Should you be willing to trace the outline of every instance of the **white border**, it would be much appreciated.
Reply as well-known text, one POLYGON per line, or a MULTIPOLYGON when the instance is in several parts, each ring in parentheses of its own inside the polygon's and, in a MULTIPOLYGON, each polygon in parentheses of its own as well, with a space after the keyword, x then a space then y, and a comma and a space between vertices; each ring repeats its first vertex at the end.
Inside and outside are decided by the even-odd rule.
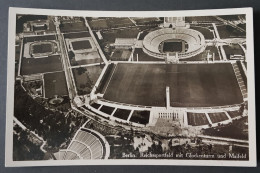
POLYGON ((256 160, 256 143, 255 100, 254 64, 254 56, 253 33, 253 8, 224 9, 208 10, 173 11, 84 11, 62 10, 35 9, 27 8, 17 8, 9 7, 8 44, 8 57, 7 80, 7 95, 6 118, 6 132, 5 167, 31 166, 47 166, 70 165, 183 165, 206 166, 246 166, 255 167, 257 163, 256 160), (188 16, 200 16, 223 15, 242 14, 246 14, 247 46, 247 57, 248 89, 248 98, 249 120, 249 161, 236 161, 204 160, 154 160, 150 159, 146 160, 140 159, 134 160, 123 160, 119 159, 115 160, 75 160, 71 161, 65 160, 24 161, 12 161, 13 139, 13 120, 14 86, 14 78, 15 70, 14 66, 15 56, 15 42, 16 14, 26 14, 64 16, 77 16, 100 17, 155 17, 188 16))

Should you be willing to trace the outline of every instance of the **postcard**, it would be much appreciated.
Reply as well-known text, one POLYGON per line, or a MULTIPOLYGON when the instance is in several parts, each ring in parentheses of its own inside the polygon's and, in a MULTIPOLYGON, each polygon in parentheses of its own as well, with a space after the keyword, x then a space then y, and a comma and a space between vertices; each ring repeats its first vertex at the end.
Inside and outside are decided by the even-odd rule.
POLYGON ((215 166, 256 166, 255 101, 254 70, 253 21, 253 8, 180 11, 80 11, 45 9, 9 8, 9 21, 6 124, 6 167, 25 166, 91 165, 192 165, 215 166))

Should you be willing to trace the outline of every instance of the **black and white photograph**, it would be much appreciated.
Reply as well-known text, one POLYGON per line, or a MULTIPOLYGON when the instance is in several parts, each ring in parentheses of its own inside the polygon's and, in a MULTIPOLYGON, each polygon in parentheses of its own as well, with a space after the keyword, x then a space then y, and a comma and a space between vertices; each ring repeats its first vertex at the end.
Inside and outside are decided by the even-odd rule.
POLYGON ((252 8, 210 10, 143 12, 106 12, 9 8, 8 81, 6 144, 6 166, 81 165, 97 165, 144 164, 177 165, 256 166, 255 106, 254 93, 254 68, 252 8))

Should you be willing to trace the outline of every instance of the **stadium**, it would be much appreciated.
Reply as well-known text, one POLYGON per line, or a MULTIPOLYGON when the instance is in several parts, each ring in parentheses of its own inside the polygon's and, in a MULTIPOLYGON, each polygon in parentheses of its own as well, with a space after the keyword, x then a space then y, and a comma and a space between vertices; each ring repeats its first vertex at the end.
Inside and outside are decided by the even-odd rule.
POLYGON ((31 56, 36 58, 39 57, 44 57, 54 54, 58 49, 57 43, 48 41, 38 41, 40 42, 35 42, 30 45, 30 54, 31 56))
POLYGON ((230 123, 236 119, 241 118, 239 110, 247 99, 247 94, 245 78, 247 72, 243 68, 240 61, 213 61, 209 61, 210 54, 206 52, 207 61, 189 61, 189 59, 198 55, 204 54, 207 46, 212 45, 213 41, 205 40, 204 35, 199 31, 191 28, 182 21, 178 24, 173 23, 174 27, 164 26, 161 28, 147 33, 142 40, 142 51, 149 56, 157 59, 166 60, 161 62, 155 61, 138 62, 138 56, 136 61, 130 59, 128 62, 110 62, 105 66, 90 95, 86 97, 85 108, 100 115, 104 118, 128 125, 133 125, 139 127, 149 127, 156 126, 158 119, 179 122, 181 128, 192 127, 197 128, 208 128, 230 123))
POLYGON ((178 58, 181 59, 189 58, 198 54, 204 51, 205 49, 205 39, 203 35, 199 32, 195 30, 191 29, 183 28, 165 28, 157 30, 156 30, 146 35, 143 41, 143 51, 148 54, 154 57, 158 58, 163 59, 167 56, 167 52, 174 53, 174 52, 178 52, 178 58))
POLYGON ((236 74, 232 63, 227 62, 225 63, 200 64, 194 63, 184 64, 180 64, 127 63, 109 64, 104 72, 101 76, 91 94, 93 102, 86 104, 87 109, 95 112, 100 115, 109 119, 142 127, 149 126, 154 126, 158 118, 169 119, 180 121, 183 127, 194 126, 203 128, 207 128, 212 126, 216 126, 220 123, 229 123, 234 119, 239 118, 238 110, 241 104, 246 100, 246 96, 242 94, 240 86, 238 83, 236 74), (228 114, 232 111, 231 116, 228 114))

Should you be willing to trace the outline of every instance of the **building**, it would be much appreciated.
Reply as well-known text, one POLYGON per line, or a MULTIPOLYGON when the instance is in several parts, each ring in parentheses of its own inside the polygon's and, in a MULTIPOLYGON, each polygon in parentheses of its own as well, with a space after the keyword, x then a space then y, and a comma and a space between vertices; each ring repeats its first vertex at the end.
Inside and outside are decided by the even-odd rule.
POLYGON ((135 43, 137 40, 136 38, 116 38, 115 41, 115 43, 110 45, 114 47, 117 49, 131 49, 133 45, 134 47, 135 43))

